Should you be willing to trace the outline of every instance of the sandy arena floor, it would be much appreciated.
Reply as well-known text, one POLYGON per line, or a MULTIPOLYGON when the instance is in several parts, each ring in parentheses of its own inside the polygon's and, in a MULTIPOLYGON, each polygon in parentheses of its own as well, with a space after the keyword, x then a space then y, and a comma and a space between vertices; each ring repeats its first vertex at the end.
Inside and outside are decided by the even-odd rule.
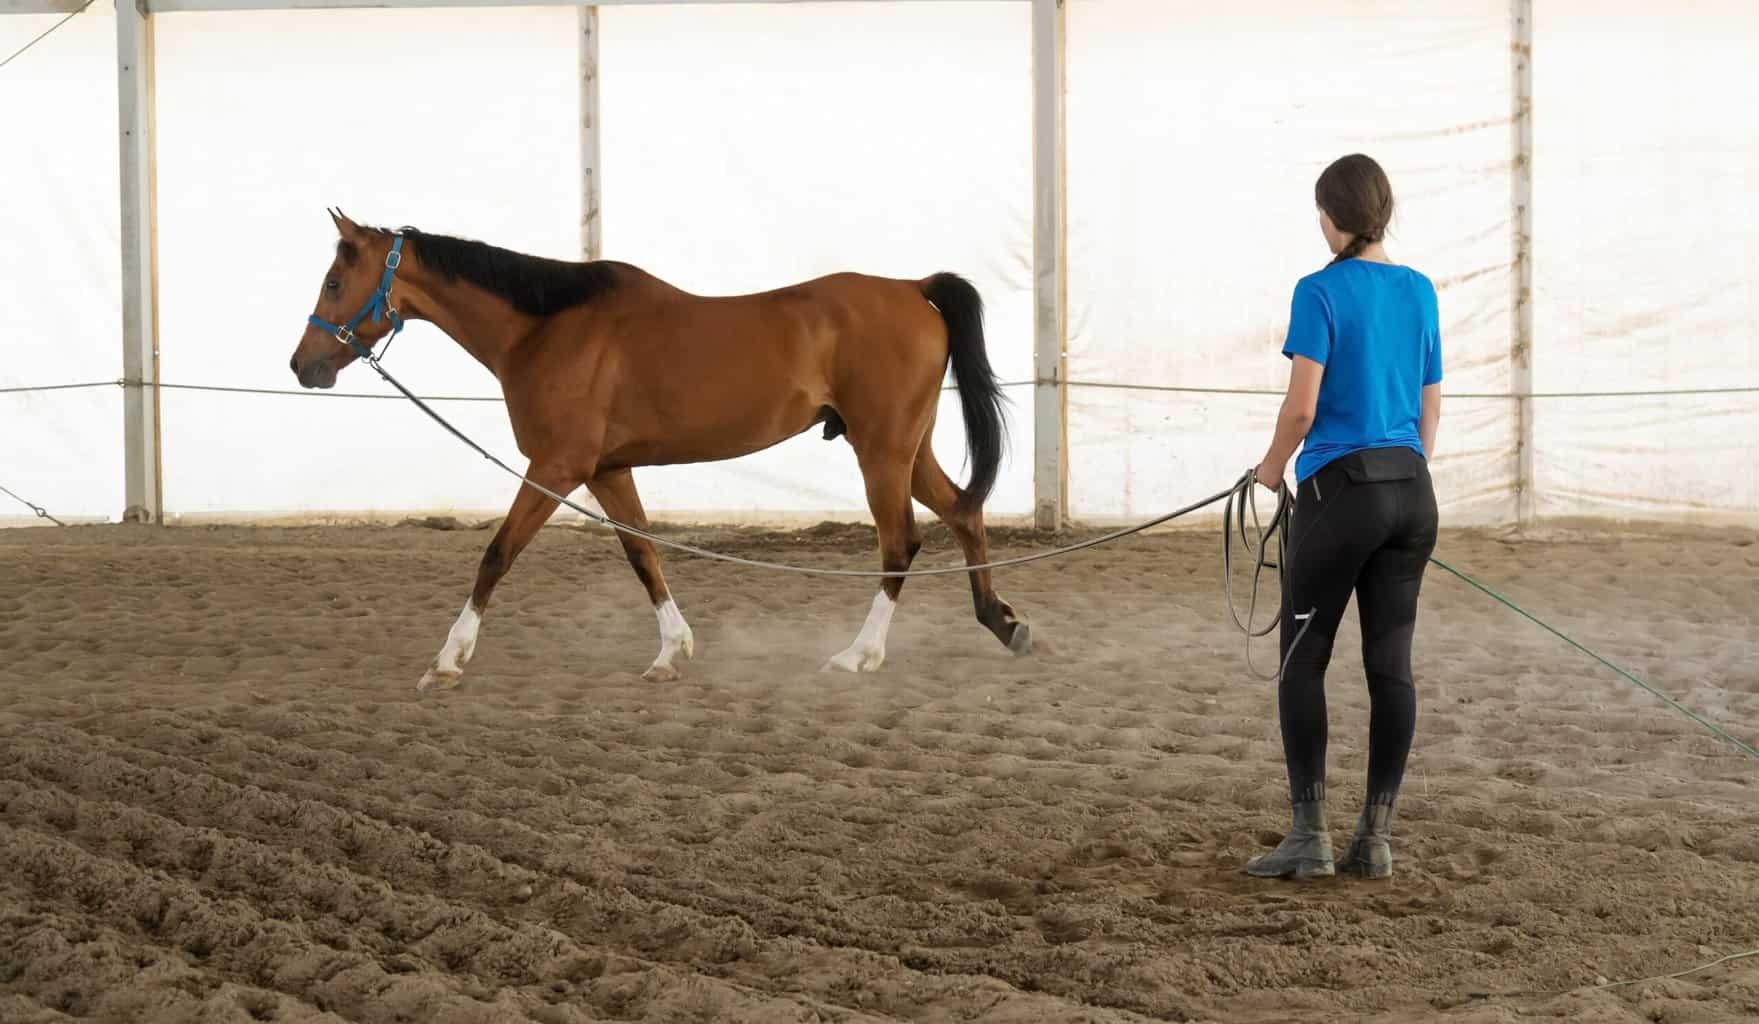
MULTIPOLYGON (((1034 623, 1040 652, 1016 661, 971 619, 962 577, 909 583, 881 674, 819 675, 817 665, 852 639, 870 598, 866 583, 778 578, 675 557, 668 574, 699 641, 684 681, 656 686, 639 679, 656 646, 653 617, 611 538, 565 527, 546 530, 498 593, 463 690, 423 702, 412 690, 462 603, 487 532, 404 529, 87 529, 0 532, 0 1021, 825 1021, 1444 1020, 1727 1021, 1759 1018, 1759 957, 1674 980, 1594 991, 1596 980, 1655 976, 1759 945, 1759 767, 1464 585, 1432 572, 1419 631, 1419 737, 1395 831, 1398 875, 1390 883, 1262 884, 1240 874, 1242 861, 1278 836, 1286 810, 1272 687, 1249 678, 1223 608, 1213 535, 1160 535, 1003 575, 1002 590, 1034 623)), ((1743 736, 1759 742, 1759 546, 1750 535, 1511 544, 1453 533, 1439 551, 1743 736)), ((1352 616, 1331 685, 1333 827, 1342 834, 1361 795, 1366 709, 1352 616)), ((709 529, 683 535, 735 553, 870 568, 871 532, 829 526, 792 535, 709 529)), ((953 561, 949 538, 935 529, 919 565, 953 561)), ((999 554, 1039 546, 1029 535, 1005 535, 999 554)))

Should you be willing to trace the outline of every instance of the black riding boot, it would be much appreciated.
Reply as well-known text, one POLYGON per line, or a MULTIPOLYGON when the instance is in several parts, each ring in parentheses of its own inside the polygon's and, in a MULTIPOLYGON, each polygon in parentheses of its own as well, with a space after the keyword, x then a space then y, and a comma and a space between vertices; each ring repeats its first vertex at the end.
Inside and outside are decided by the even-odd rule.
POLYGON ((1245 869, 1248 874, 1263 878, 1293 878, 1297 880, 1333 876, 1335 872, 1332 844, 1325 822, 1325 801, 1319 800, 1293 804, 1293 826, 1275 850, 1250 859, 1245 869))
POLYGON ((1386 879, 1392 874, 1392 857, 1390 847, 1390 822, 1393 803, 1389 800, 1367 804, 1360 815, 1354 837, 1336 867, 1347 874, 1364 879, 1386 879))

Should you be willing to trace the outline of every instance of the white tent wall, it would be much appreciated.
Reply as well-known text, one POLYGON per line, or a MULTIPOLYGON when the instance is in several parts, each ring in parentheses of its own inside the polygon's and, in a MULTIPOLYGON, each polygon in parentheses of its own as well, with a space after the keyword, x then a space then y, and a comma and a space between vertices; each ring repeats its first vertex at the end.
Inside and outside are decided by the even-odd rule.
MULTIPOLYGON (((1749 0, 1658 4, 1625 0, 1548 0, 1537 5, 1535 78, 1535 389, 1540 393, 1759 387, 1759 8, 1749 0)), ((1534 400, 1539 515, 1759 525, 1759 393, 1534 400)))
MULTIPOLYGON (((1257 0, 1221 6, 1184 0, 1074 0, 1068 22, 1068 118, 1070 254, 1069 434, 1071 511, 1077 518, 1134 519, 1158 513, 1220 488, 1258 460, 1270 438, 1279 397, 1098 389, 1085 382, 1281 391, 1289 369, 1280 353, 1294 283, 1328 259, 1317 225, 1311 186, 1327 162, 1352 150, 1371 153, 1387 167, 1400 203, 1389 245, 1395 257, 1428 273, 1439 289, 1447 391, 1506 395, 1511 389, 1511 133, 1510 8, 1506 0, 1455 3, 1257 0)), ((1455 524, 1503 521, 1513 515, 1516 405, 1506 398, 1459 398, 1449 401, 1435 472, 1446 519, 1455 524)))
MULTIPOLYGON (((1200 4, 1186 0, 1070 0, 1067 16, 1069 506, 1081 520, 1139 519, 1218 488, 1262 453, 1288 367, 1278 354, 1294 280, 1324 263, 1309 190, 1326 161, 1357 148, 1386 163, 1402 202, 1391 247, 1439 285, 1449 397, 1436 473, 1449 523, 1512 522, 1518 459, 1513 344, 1511 8, 1506 0, 1200 4), (1103 383, 1246 391, 1241 395, 1107 388, 1103 383)), ((914 277, 949 268, 973 278, 988 301, 991 356, 1004 380, 1032 377, 1031 62, 1027 3, 874 3, 601 8, 602 172, 605 251, 705 294, 766 288, 842 268, 914 277)), ((557 257, 578 254, 581 199, 576 11, 535 8, 157 15, 161 372, 166 383, 278 389, 294 386, 285 366, 330 254, 329 203, 372 223, 411 223, 557 257)), ((1759 377, 1759 169, 1759 12, 1743 0, 1667 4, 1549 0, 1535 5, 1533 220, 1533 477, 1537 515, 1759 525, 1759 403, 1753 394, 1566 398, 1553 393, 1754 387, 1759 377)), ((115 17, 98 4, 0 74, 0 129, 9 143, 0 182, 1 389, 121 377, 115 17)), ((174 519, 502 511, 514 485, 400 401, 164 391, 165 509, 174 519)), ((0 436, 16 438, 0 480, 65 517, 115 518, 123 506, 120 390, 0 393, 0 436)), ((638 475, 652 511, 729 520, 867 515, 848 448, 807 435, 734 463, 649 470, 638 475)), ((417 324, 396 344, 389 365, 424 394, 494 396, 493 379, 436 331, 417 324)), ((991 510, 1021 516, 1032 509, 1032 389, 1010 388, 1012 452, 991 510)), ((441 410, 500 454, 517 457, 500 405, 444 402, 441 410)), ((944 396, 935 446, 956 476, 965 454, 955 395, 944 396)), ((0 50, 7 52, 56 22, 56 15, 0 17, 0 50)), ((340 389, 390 395, 368 370, 352 369, 340 389)))
MULTIPOLYGON (((1005 379, 1031 376, 1028 50, 1024 5, 838 5, 820 8, 610 8, 600 12, 606 256, 636 263, 689 290, 712 294, 764 289, 843 269, 917 278, 946 268, 969 275, 988 299, 992 361, 1005 379), (907 44, 911 71, 896 73, 907 44)), ((332 202, 365 223, 411 224, 561 258, 578 255, 580 208, 576 13, 568 8, 488 11, 335 11, 161 16, 158 31, 160 282, 163 380, 183 384, 291 388, 287 360, 314 299, 335 233, 323 211, 332 202), (348 40, 397 40, 360 60, 348 40)), ((517 486, 402 402, 168 391, 164 394, 166 511, 169 518, 503 510, 517 486)), ((867 514, 861 479, 848 448, 807 435, 738 462, 638 471, 648 509, 742 518, 867 514)), ((397 341, 387 364, 419 394, 496 395, 493 378, 429 325, 415 325, 397 341)), ((1015 389, 1014 453, 991 507, 1003 514, 1030 509, 1031 434, 1026 389, 1015 389)), ((442 403, 442 412, 493 450, 518 463, 503 409, 495 403, 442 403)), ((965 458, 956 394, 946 395, 936 447, 955 475, 965 458)), ((338 389, 390 393, 364 366, 346 372, 338 389)))
MULTIPOLYGON (((0 161, 0 356, 0 389, 111 381, 121 377, 118 187, 116 37, 114 16, 94 8, 53 34, 0 74, 0 130, 5 158, 0 161)), ((8 487, 63 519, 115 519, 123 508, 121 389, 112 386, 82 390, 0 393, 0 437, 8 442, 0 461, 0 486, 8 487)), ((11 53, 59 21, 61 15, 0 16, 0 54, 11 53)), ((30 510, 0 494, 0 523, 35 522, 30 510)))
MULTIPOLYGON (((578 96, 574 11, 563 9, 504 10, 292 11, 158 16, 157 54, 161 373, 166 383, 296 389, 288 363, 332 256, 336 234, 324 207, 335 204, 364 223, 411 224, 551 256, 576 258, 579 248, 578 96)), ((517 485, 449 438, 406 402, 322 397, 282 397, 169 390, 162 393, 166 517, 315 515, 416 510, 504 510, 517 485)), ((418 323, 395 342, 387 362, 418 394, 498 396, 493 376, 432 327, 418 323)), ((443 403, 442 412, 493 450, 518 458, 504 410, 498 403, 443 403)), ((337 390, 393 394, 369 369, 357 365, 343 374, 337 390)))
MULTIPOLYGON (((993 368, 1007 382, 1032 378, 1030 25, 1026 4, 864 4, 601 8, 600 66, 603 112, 604 222, 607 255, 636 263, 693 292, 732 293, 768 288, 844 269, 914 279, 947 269, 970 278, 985 299, 988 347, 993 368)), ((636 474, 649 510, 708 510, 723 518, 776 518, 779 513, 867 517, 862 480, 846 444, 827 445, 815 431, 735 462, 644 470, 636 474)), ((1008 388, 1010 452, 988 508, 993 515, 1027 515, 1032 508, 1032 390, 1008 388)), ((964 480, 965 448, 957 395, 943 394, 933 446, 950 475, 964 480)))

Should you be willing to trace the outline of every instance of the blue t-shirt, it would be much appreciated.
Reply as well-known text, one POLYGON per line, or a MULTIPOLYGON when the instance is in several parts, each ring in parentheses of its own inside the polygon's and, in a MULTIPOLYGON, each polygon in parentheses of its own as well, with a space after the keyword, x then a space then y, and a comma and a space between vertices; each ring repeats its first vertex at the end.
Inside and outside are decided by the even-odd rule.
POLYGON ((1325 366, 1315 417, 1296 464, 1296 482, 1303 482, 1330 461, 1363 449, 1407 446, 1424 455, 1419 432, 1422 387, 1442 381, 1442 369, 1436 292, 1428 277, 1406 267, 1350 258, 1300 279, 1294 291, 1289 329, 1283 352, 1287 357, 1303 356, 1325 366))

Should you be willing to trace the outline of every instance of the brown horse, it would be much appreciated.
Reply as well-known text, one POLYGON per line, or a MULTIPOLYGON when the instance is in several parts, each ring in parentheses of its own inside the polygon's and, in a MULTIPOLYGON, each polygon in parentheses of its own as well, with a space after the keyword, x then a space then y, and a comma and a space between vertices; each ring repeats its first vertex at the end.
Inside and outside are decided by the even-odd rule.
MULTIPOLYGON (((914 282, 842 273, 759 294, 731 297, 692 296, 627 263, 555 261, 408 228, 398 232, 362 227, 333 210, 340 239, 311 320, 292 357, 291 368, 305 388, 332 388, 340 370, 357 357, 345 338, 371 348, 405 319, 432 322, 498 378, 529 480, 563 496, 584 483, 610 518, 641 529, 648 525, 631 473, 633 467, 724 460, 759 451, 822 423, 826 441, 844 433, 855 452, 878 533, 882 571, 906 571, 921 546, 911 498, 937 513, 955 533, 970 566, 987 561, 982 506, 996 478, 1003 447, 1002 397, 985 350, 980 296, 968 282, 947 272, 914 282), (958 386, 972 465, 972 480, 961 490, 942 470, 929 446, 941 384, 949 361, 958 386)), ((483 554, 472 594, 418 690, 455 687, 475 647, 481 616, 495 587, 559 503, 522 483, 504 523, 483 554)), ((622 545, 658 616, 661 650, 644 677, 655 681, 678 678, 677 656, 693 657, 693 636, 668 588, 655 547, 645 539, 619 533, 622 545)), ((856 639, 824 667, 856 672, 878 670, 903 578, 886 576, 856 639)), ((977 619, 1017 655, 1031 650, 1029 628, 994 591, 988 570, 970 573, 977 619)))

